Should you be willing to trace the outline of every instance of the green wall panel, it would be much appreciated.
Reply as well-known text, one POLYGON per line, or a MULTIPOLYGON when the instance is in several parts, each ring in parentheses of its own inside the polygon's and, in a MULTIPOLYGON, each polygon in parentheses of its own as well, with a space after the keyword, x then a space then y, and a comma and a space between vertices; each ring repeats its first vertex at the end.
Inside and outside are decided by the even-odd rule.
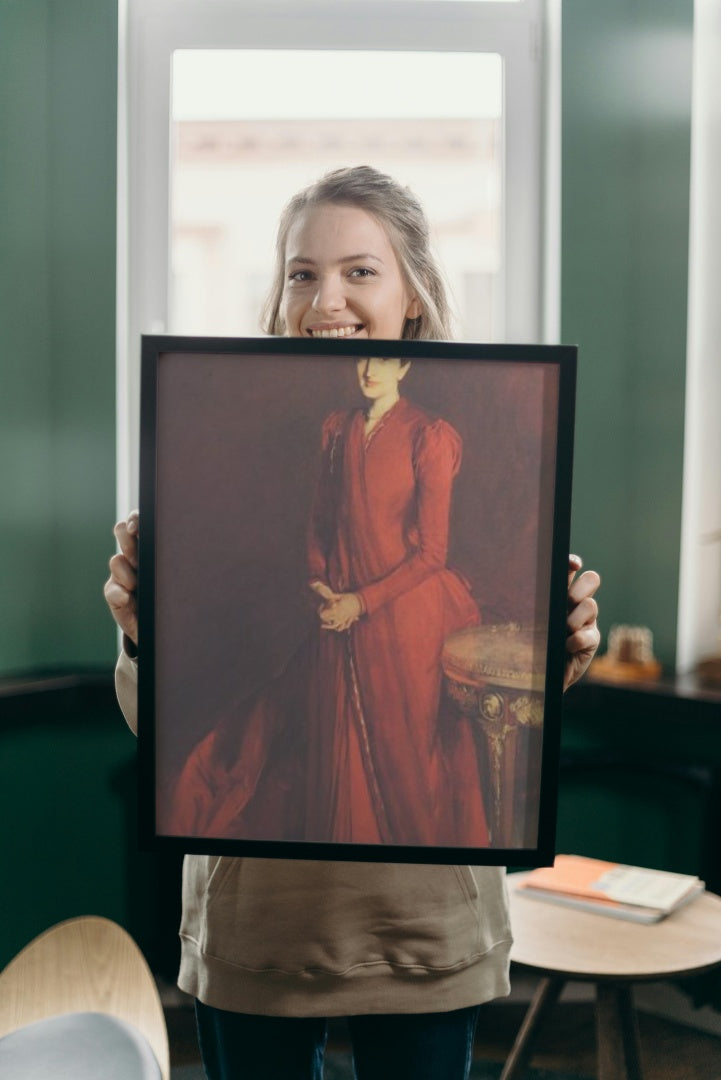
POLYGON ((0 321, 2 394, 0 398, 0 497, 4 511, 0 523, 0 559, 11 571, 4 580, 0 644, 0 675, 59 666, 84 667, 110 664, 116 639, 100 593, 113 540, 110 531, 114 515, 115 167, 117 55, 117 0, 0 0, 0 144, 4 148, 0 168, 0 321))
POLYGON ((14 821, 13 829, 3 830, 3 858, 11 873, 12 887, 3 899, 3 929, 0 938, 0 967, 39 932, 61 920, 83 914, 105 915, 127 926, 130 907, 129 853, 126 846, 135 839, 128 835, 126 817, 133 804, 120 789, 123 763, 135 757, 134 739, 125 729, 117 709, 97 710, 81 724, 76 717, 58 709, 47 710, 39 703, 36 720, 3 731, 0 764, 0 806, 4 821, 14 821))
POLYGON ((716 834, 721 794, 721 733, 718 726, 718 704, 671 691, 649 694, 632 686, 601 686, 581 683, 566 695, 563 726, 563 746, 556 850, 701 875, 715 892, 721 885, 721 862, 716 834))
POLYGON ((46 5, 1 2, 0 7, 0 235, 0 505, 0 562, 5 569, 2 591, 3 614, 0 620, 0 670, 31 663, 33 657, 48 654, 48 627, 44 619, 51 587, 52 515, 52 398, 48 367, 49 311, 48 225, 48 39, 46 5))
POLYGON ((115 502, 115 330, 117 14, 116 0, 74 0, 50 5, 52 100, 50 108, 50 140, 53 168, 50 201, 51 253, 51 294, 53 395, 55 407, 55 507, 57 558, 63 567, 61 611, 74 611, 72 638, 62 633, 62 620, 56 620, 55 655, 60 664, 111 661, 116 641, 100 590, 113 544, 111 532, 115 502))
POLYGON ((171 980, 177 974, 180 903, 180 856, 139 851, 138 841, 137 742, 122 720, 109 674, 76 680, 78 684, 55 688, 36 683, 33 692, 0 695, 0 818, 7 826, 2 832, 2 853, 6 871, 0 907, 0 969, 35 936, 58 921, 84 914, 99 914, 121 923, 137 941, 153 969, 171 980))
POLYGON ((563 5, 563 66, 562 339, 579 344, 579 383, 572 543, 602 575, 602 630, 617 622, 642 623, 653 629, 657 655, 670 668, 675 656, 683 446, 690 147, 692 0, 613 0, 600 6, 588 0, 574 0, 563 5))

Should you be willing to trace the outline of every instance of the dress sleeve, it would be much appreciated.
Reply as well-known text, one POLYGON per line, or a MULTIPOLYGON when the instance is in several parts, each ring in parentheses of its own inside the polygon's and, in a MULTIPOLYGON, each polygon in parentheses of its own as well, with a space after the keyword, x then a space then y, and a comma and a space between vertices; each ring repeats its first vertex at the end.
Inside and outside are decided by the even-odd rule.
POLYGON ((327 417, 323 424, 322 437, 322 456, 320 469, 313 500, 307 534, 307 559, 309 582, 319 581, 328 584, 328 571, 327 562, 331 549, 336 526, 336 508, 335 499, 336 477, 341 466, 344 423, 344 414, 336 412, 327 417))
POLYGON ((461 438, 452 426, 441 419, 423 427, 416 440, 413 460, 416 483, 416 517, 408 532, 409 556, 385 577, 358 590, 366 612, 369 616, 384 604, 417 585, 427 577, 445 567, 448 547, 449 522, 453 481, 460 468, 462 452, 461 438))

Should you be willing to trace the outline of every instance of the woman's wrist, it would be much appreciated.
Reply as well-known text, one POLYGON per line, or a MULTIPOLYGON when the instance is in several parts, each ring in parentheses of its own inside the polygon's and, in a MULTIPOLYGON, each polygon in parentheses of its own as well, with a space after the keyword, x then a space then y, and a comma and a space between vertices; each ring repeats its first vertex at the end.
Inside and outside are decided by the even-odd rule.
POLYGON ((138 647, 127 634, 123 634, 122 639, 122 651, 132 660, 137 662, 138 652, 138 647))

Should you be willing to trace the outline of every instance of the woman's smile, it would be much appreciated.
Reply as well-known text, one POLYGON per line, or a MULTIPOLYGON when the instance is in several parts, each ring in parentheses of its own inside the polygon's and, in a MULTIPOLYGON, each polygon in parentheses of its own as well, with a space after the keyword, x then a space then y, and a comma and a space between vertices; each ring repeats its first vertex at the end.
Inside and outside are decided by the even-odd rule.
POLYGON ((332 338, 342 338, 355 336, 365 327, 360 323, 345 325, 314 325, 307 327, 307 332, 311 337, 332 338))

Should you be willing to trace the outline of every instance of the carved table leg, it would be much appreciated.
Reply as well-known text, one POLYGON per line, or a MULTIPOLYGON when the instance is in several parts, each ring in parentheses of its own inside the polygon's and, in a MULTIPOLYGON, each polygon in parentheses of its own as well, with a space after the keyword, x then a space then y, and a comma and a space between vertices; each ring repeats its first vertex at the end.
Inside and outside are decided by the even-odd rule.
POLYGON ((535 1042, 541 1023, 558 999, 565 982, 562 977, 542 978, 537 988, 501 1074, 500 1080, 520 1080, 529 1064, 535 1042))
POLYGON ((637 1021, 633 1006, 631 985, 627 983, 599 983, 596 988, 597 998, 597 1009, 596 1013, 599 1080, 643 1080, 640 1061, 637 1021))

